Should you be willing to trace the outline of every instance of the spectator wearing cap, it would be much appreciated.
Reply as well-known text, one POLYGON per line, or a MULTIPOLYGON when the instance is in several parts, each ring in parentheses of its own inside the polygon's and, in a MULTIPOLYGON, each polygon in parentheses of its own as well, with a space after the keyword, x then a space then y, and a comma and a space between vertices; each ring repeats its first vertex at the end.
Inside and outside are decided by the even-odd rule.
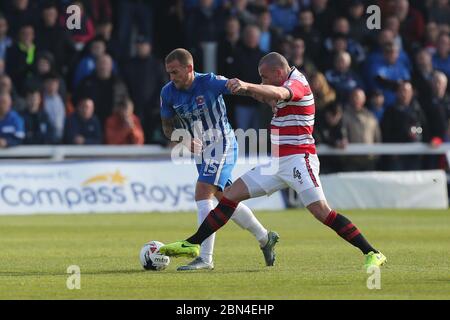
POLYGON ((49 115, 50 122, 53 127, 55 131, 55 142, 58 143, 62 140, 64 131, 64 124, 66 116, 66 110, 64 102, 59 92, 59 77, 56 73, 51 73, 46 76, 44 80, 43 93, 43 107, 44 111, 49 115))
POLYGON ((145 129, 146 142, 159 142, 157 135, 160 130, 160 102, 159 98, 161 89, 168 80, 164 67, 161 61, 152 55, 152 46, 149 40, 144 35, 137 38, 135 46, 136 56, 129 60, 123 67, 123 72, 124 80, 127 85, 130 97, 134 103, 134 112, 142 122, 145 129))
POLYGON ((37 53, 37 48, 34 41, 35 37, 34 27, 30 25, 25 25, 20 28, 17 42, 7 50, 6 61, 6 71, 8 75, 10 75, 13 82, 19 93, 22 94, 25 92, 24 83, 27 78, 32 75, 37 53))
POLYGON ((3 60, 6 58, 6 52, 8 48, 12 46, 13 42, 11 38, 8 35, 8 22, 6 18, 2 15, 0 13, 0 59, 3 60))
POLYGON ((361 79, 356 73, 351 70, 351 55, 347 52, 338 52, 334 58, 334 65, 333 69, 326 71, 325 75, 329 84, 336 90, 337 94, 337 98, 339 102, 345 103, 349 96, 352 91, 357 88, 362 88, 363 84, 361 79))
POLYGON ((128 99, 126 99, 115 106, 113 114, 107 119, 105 126, 105 140, 106 144, 121 145, 140 145, 144 144, 144 133, 139 119, 133 112, 134 107, 132 101, 128 99))
POLYGON ((18 145, 22 143, 25 135, 24 130, 24 125, 23 120, 16 111, 12 110, 12 103, 11 96, 6 92, 0 92, 0 148, 12 147, 18 145))
POLYGON ((84 98, 79 101, 75 112, 67 118, 64 133, 64 141, 66 144, 85 145, 94 145, 102 143, 102 134, 100 122, 94 113, 94 102, 88 98, 84 98))
POLYGON ((40 92, 36 89, 30 89, 26 95, 26 110, 21 114, 24 120, 25 130, 25 137, 24 144, 31 145, 46 145, 55 143, 54 129, 46 112, 41 109, 42 98, 40 92))
POLYGON ((322 48, 322 36, 319 31, 315 28, 314 23, 314 16, 312 11, 308 9, 304 9, 299 12, 298 17, 298 24, 292 33, 295 38, 300 38, 304 40, 305 47, 306 49, 305 54, 311 59, 316 59, 321 52, 322 48))
POLYGON ((55 71, 61 74, 66 71, 67 65, 71 58, 74 52, 74 45, 68 33, 66 26, 59 25, 58 20, 59 13, 56 4, 50 2, 43 6, 41 13, 41 18, 36 29, 36 43, 40 50, 49 52, 53 55, 55 71))
POLYGON ((120 77, 113 72, 113 61, 110 55, 105 54, 97 58, 95 72, 83 80, 82 81, 77 89, 76 88, 74 99, 76 104, 82 97, 90 97, 94 102, 97 117, 98 117, 101 124, 103 125, 106 119, 112 112, 113 106, 115 105, 121 100, 129 96, 126 86, 120 77))

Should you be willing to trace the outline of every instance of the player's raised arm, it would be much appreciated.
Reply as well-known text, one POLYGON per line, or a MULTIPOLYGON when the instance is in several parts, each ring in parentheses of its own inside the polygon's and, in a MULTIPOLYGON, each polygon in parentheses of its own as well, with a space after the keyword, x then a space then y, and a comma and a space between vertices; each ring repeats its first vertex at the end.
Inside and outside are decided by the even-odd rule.
POLYGON ((245 95, 250 96, 256 99, 264 102, 271 101, 288 100, 291 98, 291 94, 290 90, 285 87, 279 87, 271 85, 257 84, 250 83, 234 78, 236 79, 230 79, 227 83, 228 88, 232 94, 241 95, 245 95))

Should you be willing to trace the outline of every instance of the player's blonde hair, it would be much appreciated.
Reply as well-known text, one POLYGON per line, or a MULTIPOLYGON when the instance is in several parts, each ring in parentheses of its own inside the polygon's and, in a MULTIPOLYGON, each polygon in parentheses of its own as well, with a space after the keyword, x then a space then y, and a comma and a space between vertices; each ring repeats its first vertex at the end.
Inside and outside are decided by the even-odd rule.
POLYGON ((177 48, 172 51, 167 55, 165 59, 165 63, 167 64, 174 61, 179 61, 183 66, 192 65, 193 65, 193 58, 190 52, 187 50, 183 48, 177 48))

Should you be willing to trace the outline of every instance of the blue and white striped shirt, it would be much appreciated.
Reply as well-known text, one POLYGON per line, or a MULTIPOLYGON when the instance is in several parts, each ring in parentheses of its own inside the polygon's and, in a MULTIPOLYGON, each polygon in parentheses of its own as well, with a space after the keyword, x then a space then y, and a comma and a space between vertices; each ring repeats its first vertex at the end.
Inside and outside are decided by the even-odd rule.
POLYGON ((220 140, 229 146, 236 143, 235 136, 226 114, 226 106, 222 95, 230 93, 226 86, 227 79, 212 73, 203 74, 199 73, 195 73, 195 77, 193 83, 189 89, 185 90, 180 90, 176 88, 172 81, 164 86, 161 92, 161 117, 165 119, 176 117, 180 120, 182 127, 190 133, 191 137, 197 137, 203 141, 204 145, 208 145, 216 141, 220 140))

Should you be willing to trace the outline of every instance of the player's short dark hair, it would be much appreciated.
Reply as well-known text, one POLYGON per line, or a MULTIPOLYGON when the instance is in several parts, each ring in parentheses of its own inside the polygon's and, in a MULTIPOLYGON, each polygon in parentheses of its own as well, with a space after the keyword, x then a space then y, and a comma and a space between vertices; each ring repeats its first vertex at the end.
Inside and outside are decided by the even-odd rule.
POLYGON ((182 48, 178 48, 176 49, 175 49, 167 55, 165 59, 165 63, 167 64, 174 61, 179 61, 182 65, 186 66, 190 64, 194 65, 193 64, 193 58, 191 54, 188 50, 182 48))
POLYGON ((262 57, 259 63, 259 67, 264 64, 266 64, 271 67, 274 68, 289 68, 289 64, 286 58, 282 55, 276 52, 271 52, 262 57))

